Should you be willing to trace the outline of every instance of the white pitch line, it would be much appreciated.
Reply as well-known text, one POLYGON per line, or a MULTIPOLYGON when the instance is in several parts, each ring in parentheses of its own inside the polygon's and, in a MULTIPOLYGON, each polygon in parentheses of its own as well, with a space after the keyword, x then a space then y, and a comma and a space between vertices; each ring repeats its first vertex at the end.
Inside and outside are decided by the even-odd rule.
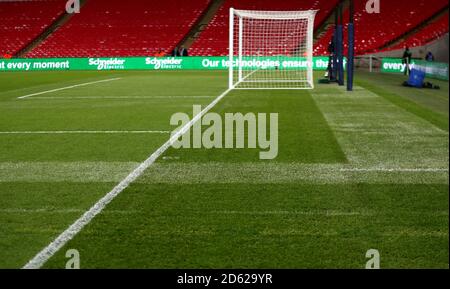
POLYGON ((109 79, 91 82, 84 83, 70 86, 54 89, 40 92, 26 95, 18 97, 18 99, 24 99, 33 96, 40 95, 44 94, 58 91, 65 90, 77 87, 85 86, 98 83, 108 82, 118 80, 122 78, 111 78, 113 79, 109 79))
POLYGON ((342 172, 408 172, 413 173, 418 172, 416 173, 431 172, 448 172, 449 170, 450 169, 442 168, 344 168, 339 170, 342 172))
POLYGON ((212 96, 64 96, 60 97, 34 97, 29 99, 38 100, 42 99, 45 100, 57 100, 78 99, 94 99, 92 100, 99 99, 184 99, 195 98, 202 99, 215 98, 212 96))
MULTIPOLYGON (((54 214, 61 214, 82 213, 86 211, 82 209, 69 208, 67 209, 39 208, 41 209, 32 209, 10 208, 6 208, 4 209, 0 209, 0 213, 11 214, 21 214, 25 213, 30 214, 37 214, 41 213, 54 214)), ((109 210, 108 213, 111 214, 135 214, 139 213, 138 211, 126 210, 109 210)))
POLYGON ((0 131, 0 135, 9 135, 30 134, 168 134, 172 132, 170 131, 0 131))
POLYGON ((213 107, 232 90, 228 89, 215 99, 198 114, 194 116, 192 120, 171 136, 170 139, 159 148, 143 162, 115 187, 95 204, 53 241, 26 264, 24 265, 23 269, 38 269, 44 265, 46 261, 50 258, 57 252, 69 241, 75 236, 97 215, 117 196, 148 169, 167 149, 171 147, 176 140, 184 134, 213 107))
POLYGON ((211 214, 230 215, 308 215, 337 216, 345 216, 368 215, 372 215, 368 212, 348 211, 324 210, 320 211, 315 211, 311 210, 307 211, 230 211, 224 210, 226 211, 212 211, 211 214))
POLYGON ((25 213, 33 214, 42 213, 54 213, 63 214, 76 213, 80 213, 84 212, 83 210, 79 209, 59 209, 59 210, 43 208, 41 209, 29 209, 11 208, 8 208, 4 209, 0 209, 0 213, 16 214, 17 212, 18 214, 25 213))

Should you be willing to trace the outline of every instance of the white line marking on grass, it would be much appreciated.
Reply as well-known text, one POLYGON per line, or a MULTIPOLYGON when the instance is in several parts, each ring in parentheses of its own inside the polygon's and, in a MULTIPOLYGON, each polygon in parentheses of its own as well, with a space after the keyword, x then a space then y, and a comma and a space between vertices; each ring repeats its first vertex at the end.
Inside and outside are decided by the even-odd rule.
POLYGON ((22 268, 25 269, 37 269, 43 266, 47 260, 53 256, 57 252, 69 241, 81 231, 83 227, 90 223, 95 216, 97 215, 117 196, 148 169, 166 150, 171 147, 176 140, 184 134, 199 120, 224 97, 232 90, 228 89, 216 98, 198 114, 192 118, 192 120, 179 130, 166 142, 152 154, 115 187, 95 204, 45 248, 41 251, 22 268))
POLYGON ((306 211, 213 211, 210 213, 222 215, 224 214, 227 215, 248 215, 252 216, 259 215, 297 215, 314 216, 318 215, 325 216, 348 216, 369 215, 373 215, 373 213, 367 212, 347 211, 325 210, 317 210, 315 211, 311 210, 306 211))
POLYGON ((409 172, 413 173, 434 172, 447 172, 450 170, 446 168, 343 168, 339 171, 346 172, 409 172))
POLYGON ((39 100, 40 99, 47 100, 51 99, 52 100, 56 100, 77 99, 87 99, 87 100, 91 99, 95 100, 96 99, 187 99, 194 98, 203 99, 214 98, 214 96, 63 96, 59 97, 34 97, 29 99, 39 100))
POLYGON ((30 213, 28 214, 47 213, 54 213, 63 214, 76 213, 80 213, 84 212, 83 210, 79 209, 51 209, 47 208, 35 209, 29 209, 11 208, 7 208, 5 209, 0 209, 0 213, 15 214, 30 213))
POLYGON ((170 156, 166 156, 161 159, 166 160, 178 160, 181 158, 179 157, 174 157, 176 156, 172 157, 170 156))
POLYGON ((2 134, 6 135, 11 134, 168 134, 172 132, 170 131, 114 131, 110 130, 112 131, 0 131, 0 135, 2 134))
POLYGON ((98 83, 108 82, 118 80, 122 78, 111 78, 113 79, 109 79, 91 82, 84 83, 70 86, 54 89, 40 92, 26 95, 18 97, 18 99, 24 99, 33 96, 40 95, 44 94, 58 91, 65 90, 78 87, 85 86, 98 83))
MULTIPOLYGON (((45 208, 33 209, 11 208, 6 208, 4 209, 0 209, 0 213, 9 214, 22 214, 26 213, 27 214, 64 214, 79 213, 83 213, 86 211, 82 209, 71 208, 63 209, 45 208)), ((143 213, 135 210, 110 210, 109 209, 108 214, 120 214, 125 215, 136 214, 143 213)))

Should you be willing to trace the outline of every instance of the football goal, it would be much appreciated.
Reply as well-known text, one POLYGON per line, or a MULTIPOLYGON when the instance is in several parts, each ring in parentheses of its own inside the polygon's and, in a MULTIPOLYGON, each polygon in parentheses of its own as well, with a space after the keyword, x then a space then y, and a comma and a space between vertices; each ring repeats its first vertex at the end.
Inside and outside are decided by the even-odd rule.
POLYGON ((229 89, 314 89, 313 74, 313 33, 316 10, 302 11, 264 11, 238 10, 231 8, 230 13, 229 42, 229 89))

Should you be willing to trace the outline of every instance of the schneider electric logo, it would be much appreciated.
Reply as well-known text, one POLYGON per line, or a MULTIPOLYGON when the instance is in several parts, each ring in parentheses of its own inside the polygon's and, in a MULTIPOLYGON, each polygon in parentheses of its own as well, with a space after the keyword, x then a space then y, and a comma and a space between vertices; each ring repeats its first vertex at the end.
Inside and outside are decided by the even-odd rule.
POLYGON ((98 71, 99 70, 107 70, 124 69, 126 60, 124 59, 113 58, 107 59, 93 58, 89 58, 89 66, 96 66, 98 71))
POLYGON ((181 69, 182 67, 183 59, 177 58, 171 57, 173 58, 160 58, 162 59, 157 58, 153 58, 147 57, 145 61, 147 66, 148 65, 153 65, 155 70, 164 69, 181 69))

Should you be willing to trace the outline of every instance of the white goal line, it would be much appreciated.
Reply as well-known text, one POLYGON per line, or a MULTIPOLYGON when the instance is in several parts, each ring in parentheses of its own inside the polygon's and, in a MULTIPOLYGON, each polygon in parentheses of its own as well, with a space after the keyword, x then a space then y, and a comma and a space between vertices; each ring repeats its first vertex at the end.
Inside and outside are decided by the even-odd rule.
POLYGON ((20 99, 23 99, 28 98, 32 96, 40 95, 48 93, 60 91, 78 87, 80 87, 94 84, 108 82, 118 80, 122 78, 110 78, 112 79, 107 79, 98 81, 88 82, 75 85, 68 86, 60 88, 44 91, 36 93, 34 93, 18 97, 16 98, 20 99))
POLYGON ((260 79, 256 80, 257 79, 253 80, 247 80, 246 82, 263 83, 267 83, 269 81, 273 83, 308 83, 308 81, 304 80, 285 80, 267 79, 260 79))

